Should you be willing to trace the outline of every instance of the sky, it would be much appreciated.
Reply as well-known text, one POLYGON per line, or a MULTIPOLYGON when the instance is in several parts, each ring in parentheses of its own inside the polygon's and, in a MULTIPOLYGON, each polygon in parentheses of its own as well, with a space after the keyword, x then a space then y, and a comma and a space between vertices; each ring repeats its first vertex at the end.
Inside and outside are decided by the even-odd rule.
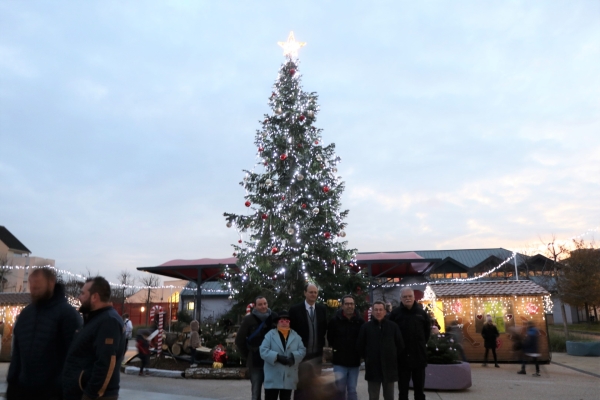
POLYGON ((37 256, 56 260, 56 267, 77 273, 99 273, 115 281, 120 271, 159 265, 172 259, 230 258, 237 232, 226 227, 223 212, 245 213, 242 169, 252 169, 256 161, 254 135, 269 108, 267 103, 280 66, 285 60, 277 41, 285 41, 290 31, 307 45, 299 51, 303 90, 318 93, 320 109, 315 125, 323 130, 323 143, 334 143, 342 161, 337 168, 346 186, 341 202, 348 210, 347 245, 361 252, 488 248, 529 249, 553 237, 563 241, 600 226, 600 1, 344 1, 263 2, 235 1, 104 1, 100 2, 0 0, 0 221, 37 256))

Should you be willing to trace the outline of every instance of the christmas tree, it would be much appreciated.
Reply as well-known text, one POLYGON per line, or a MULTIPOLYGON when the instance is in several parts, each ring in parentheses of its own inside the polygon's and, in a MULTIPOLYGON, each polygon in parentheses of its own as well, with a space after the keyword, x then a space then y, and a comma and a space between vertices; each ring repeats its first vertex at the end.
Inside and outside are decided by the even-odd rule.
POLYGON ((239 236, 238 243, 233 245, 240 272, 226 271, 224 280, 231 289, 237 304, 233 311, 239 313, 260 294, 268 298, 272 309, 283 309, 304 299, 303 290, 306 283, 315 283, 320 289, 321 300, 334 309, 342 295, 351 293, 357 296, 359 304, 364 301, 365 277, 352 271, 355 249, 346 249, 344 221, 349 212, 340 210, 340 198, 345 186, 336 172, 340 157, 336 156, 334 144, 323 145, 322 130, 314 126, 319 110, 316 94, 302 91, 297 52, 304 44, 295 41, 291 32, 288 41, 278 43, 283 47, 286 60, 281 67, 268 103, 272 112, 265 115, 255 138, 258 161, 253 170, 245 170, 245 176, 240 184, 246 191, 245 202, 248 212, 243 215, 224 213, 228 227, 237 229, 239 236))

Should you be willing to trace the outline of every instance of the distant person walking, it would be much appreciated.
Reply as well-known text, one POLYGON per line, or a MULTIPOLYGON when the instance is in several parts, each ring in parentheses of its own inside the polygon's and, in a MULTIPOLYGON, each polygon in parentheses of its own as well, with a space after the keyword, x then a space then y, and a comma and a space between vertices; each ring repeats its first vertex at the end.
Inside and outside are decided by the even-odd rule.
POLYGON ((463 344, 463 339, 464 339, 462 330, 462 326, 459 326, 458 321, 454 320, 451 323, 447 331, 451 338, 454 342, 454 348, 458 351, 462 361, 467 362, 467 359, 464 351, 463 344))
POLYGON ((481 333, 484 340, 484 344, 485 350, 483 367, 487 366, 488 355, 490 350, 491 350, 494 359, 495 367, 499 367, 497 360, 496 350, 497 344, 497 339, 499 336, 499 332, 497 328, 494 324, 490 315, 486 315, 486 321, 483 326, 481 333))
POLYGON ((521 370, 517 373, 522 374, 526 374, 526 364, 527 358, 532 359, 534 363, 536 371, 533 376, 540 377, 540 370, 539 366, 538 359, 541 355, 539 352, 539 338, 540 332, 535 326, 534 321, 528 321, 527 326, 527 330, 525 338, 523 343, 523 347, 522 351, 523 353, 521 370))
POLYGON ((136 347, 138 352, 137 357, 139 357, 141 362, 139 374, 141 376, 149 375, 148 374, 147 368, 145 372, 145 368, 149 365, 150 351, 150 345, 148 340, 149 334, 149 330, 143 329, 138 331, 136 338, 136 347))
POLYGON ((31 297, 31 303, 21 311, 13 332, 12 355, 7 377, 8 384, 7 391, 7 399, 12 400, 35 399, 57 400, 62 398, 62 393, 60 379, 68 349, 77 331, 83 324, 82 318, 75 308, 69 304, 65 296, 64 286, 56 281, 55 271, 49 268, 44 267, 33 269, 28 278, 31 297))

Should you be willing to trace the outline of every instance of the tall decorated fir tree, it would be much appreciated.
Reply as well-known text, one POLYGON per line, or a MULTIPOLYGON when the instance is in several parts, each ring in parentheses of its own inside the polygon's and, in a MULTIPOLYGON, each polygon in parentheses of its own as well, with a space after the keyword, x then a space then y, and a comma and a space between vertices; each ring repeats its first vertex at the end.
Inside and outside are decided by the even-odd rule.
POLYGON ((233 245, 241 273, 231 269, 225 272, 225 280, 232 290, 237 304, 233 311, 240 312, 259 294, 269 298, 271 309, 286 308, 304 298, 303 289, 306 283, 315 283, 320 289, 321 300, 334 309, 337 301, 345 294, 352 293, 358 297, 359 304, 363 302, 366 291, 366 281, 364 276, 351 270, 355 249, 347 249, 344 218, 348 215, 348 210, 341 210, 340 198, 345 186, 338 175, 337 165, 341 160, 335 153, 335 144, 323 144, 322 130, 314 126, 319 110, 316 93, 302 91, 297 52, 304 44, 295 41, 291 32, 288 41, 278 43, 283 47, 286 61, 281 67, 268 103, 272 112, 265 115, 261 129, 257 130, 255 141, 258 161, 253 170, 245 170, 245 176, 240 184, 246 191, 245 200, 246 214, 224 213, 228 227, 237 229, 239 236, 238 243, 233 245))

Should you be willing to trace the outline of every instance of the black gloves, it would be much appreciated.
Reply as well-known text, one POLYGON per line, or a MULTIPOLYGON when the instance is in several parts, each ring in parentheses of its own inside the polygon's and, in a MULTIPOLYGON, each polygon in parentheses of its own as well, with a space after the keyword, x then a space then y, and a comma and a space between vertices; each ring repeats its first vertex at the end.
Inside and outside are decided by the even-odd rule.
POLYGON ((293 365, 293 358, 291 359, 284 355, 278 354, 277 357, 277 362, 282 363, 280 364, 288 366, 293 365))

